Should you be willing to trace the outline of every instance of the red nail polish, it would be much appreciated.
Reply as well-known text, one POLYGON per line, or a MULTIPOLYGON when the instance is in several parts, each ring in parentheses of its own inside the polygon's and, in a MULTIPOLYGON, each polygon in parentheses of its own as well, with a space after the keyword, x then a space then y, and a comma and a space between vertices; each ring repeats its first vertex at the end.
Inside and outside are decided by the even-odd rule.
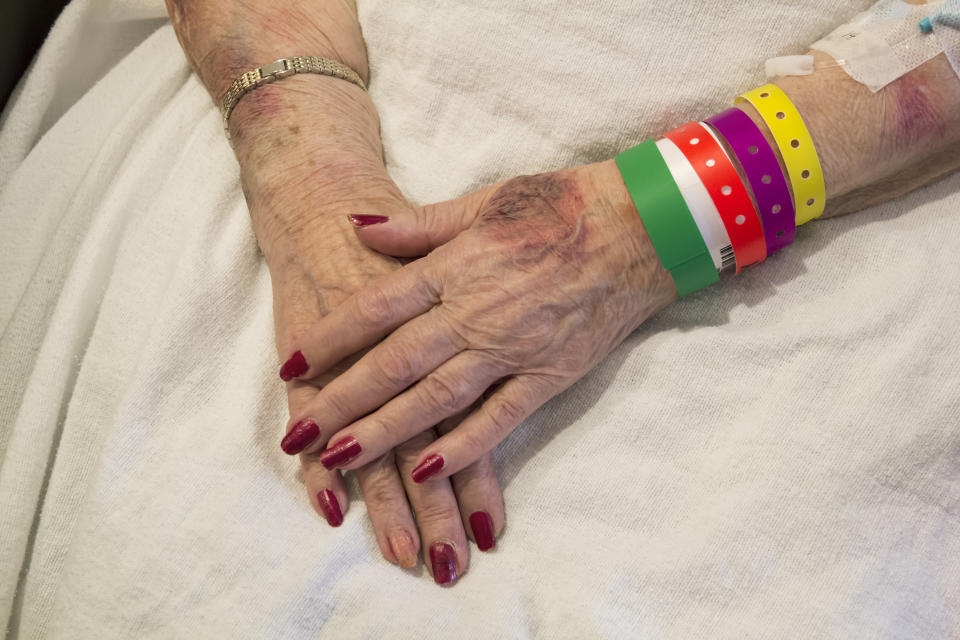
POLYGON ((319 434, 319 429, 314 421, 307 419, 299 422, 285 435, 280 444, 282 450, 289 455, 294 455, 300 452, 316 439, 319 434))
POLYGON ((325 489, 318 493, 317 497, 319 506, 328 522, 331 527, 337 527, 341 525, 343 521, 342 512, 338 501, 334 493, 330 489, 325 489))
POLYGON ((298 350, 284 363, 280 370, 280 376, 283 381, 288 381, 305 373, 309 367, 301 351, 298 350))
POLYGON ((438 584, 446 584, 456 580, 457 576, 456 555, 452 545, 445 543, 439 542, 432 545, 430 549, 430 558, 435 582, 438 584))
POLYGON ((444 461, 441 455, 436 454, 432 454, 411 471, 411 476, 415 483, 421 483, 439 472, 444 467, 444 461))
POLYGON ((338 466, 345 464, 360 454, 362 449, 358 441, 354 437, 350 436, 340 440, 328 448, 320 454, 319 458, 322 464, 328 469, 332 469, 338 466))
POLYGON ((481 551, 486 551, 494 548, 496 544, 494 524, 490 515, 485 511, 480 510, 472 513, 469 518, 470 525, 476 542, 478 547, 481 551))
POLYGON ((380 215, 370 215, 363 214, 359 215, 349 215, 348 217, 350 221, 354 226, 362 228, 365 227, 384 223, 389 221, 389 217, 380 215))

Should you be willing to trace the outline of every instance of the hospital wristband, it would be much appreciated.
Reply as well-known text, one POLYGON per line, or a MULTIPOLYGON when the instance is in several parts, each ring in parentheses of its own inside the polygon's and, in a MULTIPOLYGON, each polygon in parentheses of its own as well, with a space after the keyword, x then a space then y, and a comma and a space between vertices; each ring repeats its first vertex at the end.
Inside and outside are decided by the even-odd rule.
POLYGON ((735 258, 731 243, 716 207, 710 195, 688 160, 671 140, 664 138, 656 142, 658 149, 667 165, 702 236, 718 272, 731 271, 736 267, 735 258))
POLYGON ((662 266, 670 273, 681 297, 717 282, 720 278, 703 238, 664 159, 653 140, 649 140, 616 156, 615 161, 662 266))
POLYGON ((774 85, 769 84, 737 97, 736 102, 749 102, 759 113, 769 129, 776 143, 790 180, 796 211, 796 224, 801 225, 823 214, 826 201, 826 192, 822 167, 811 136, 799 112, 783 91, 774 85))
POLYGON ((767 254, 766 244, 760 219, 746 186, 740 178, 737 168, 708 128, 698 122, 690 122, 667 133, 665 137, 674 142, 691 164, 714 202, 731 242, 736 261, 736 272, 764 260, 767 254))
POLYGON ((740 165, 752 191, 762 224, 768 256, 793 243, 796 235, 795 209, 786 177, 775 153, 761 130, 747 114, 735 107, 707 119, 706 123, 714 129, 724 138, 740 165))

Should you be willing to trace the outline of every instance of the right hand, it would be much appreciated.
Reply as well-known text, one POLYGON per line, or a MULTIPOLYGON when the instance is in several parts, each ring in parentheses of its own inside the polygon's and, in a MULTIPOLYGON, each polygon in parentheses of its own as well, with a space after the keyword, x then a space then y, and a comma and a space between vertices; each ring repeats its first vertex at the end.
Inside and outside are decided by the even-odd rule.
MULTIPOLYGON (((277 352, 288 355, 292 346, 327 313, 363 287, 401 267, 399 262, 362 246, 346 217, 350 214, 394 216, 414 210, 390 178, 382 162, 377 114, 367 95, 360 89, 338 79, 306 75, 291 77, 246 94, 231 118, 231 129, 255 234, 269 267, 273 288, 277 352)), ((474 527, 482 529, 481 540, 487 547, 504 525, 502 497, 489 454, 443 483, 415 484, 409 474, 422 450, 437 437, 431 429, 356 470, 383 557, 403 567, 415 566, 421 539, 430 552, 423 553, 437 583, 452 581, 468 567, 467 535, 476 540, 474 527)), ((348 499, 339 472, 324 468, 317 453, 299 455, 309 502, 332 526, 338 526, 348 499)), ((319 379, 287 382, 289 414, 298 416, 336 374, 345 370, 362 354, 352 355, 319 379)), ((314 440, 324 442, 332 435, 311 427, 292 428, 284 449, 294 455, 314 440)), ((443 434, 460 422, 458 416, 437 426, 443 434)))

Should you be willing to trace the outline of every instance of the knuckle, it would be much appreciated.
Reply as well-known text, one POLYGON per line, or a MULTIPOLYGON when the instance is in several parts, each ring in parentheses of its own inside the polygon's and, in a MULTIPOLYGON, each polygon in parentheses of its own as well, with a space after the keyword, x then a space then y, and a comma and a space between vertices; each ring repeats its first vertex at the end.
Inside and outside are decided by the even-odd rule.
MULTIPOLYGON (((458 433, 460 440, 460 446, 469 451, 476 453, 488 451, 496 443, 491 443, 491 433, 485 432, 481 429, 462 429, 462 433, 458 433)), ((492 434, 498 436, 500 432, 498 431, 492 434)))
POLYGON ((493 428, 497 434, 505 435, 514 429, 522 420, 525 415, 523 407, 513 399, 506 396, 500 396, 491 399, 483 406, 487 407, 487 416, 493 428))
POLYGON ((361 485, 361 488, 365 502, 370 510, 382 509, 394 506, 404 501, 404 495, 401 488, 397 484, 397 482, 385 474, 376 474, 366 479, 361 485))
POLYGON ((402 440, 407 436, 404 432, 404 425, 398 423, 392 419, 381 417, 372 416, 364 419, 364 429, 368 434, 372 434, 371 440, 375 440, 385 444, 394 443, 402 440))
POLYGON ((357 296, 356 303, 357 319, 369 326, 378 327, 390 322, 393 314, 393 306, 387 294, 379 286, 372 286, 357 296))
POLYGON ((418 386, 422 402, 428 409, 429 413, 431 408, 434 412, 448 415, 459 409, 460 390, 456 385, 452 384, 439 375, 435 374, 423 379, 418 386))
POLYGON ((392 388, 405 388, 414 382, 419 364, 419 359, 409 351, 401 347, 395 346, 387 349, 377 364, 384 382, 392 388))
POLYGON ((422 504, 418 504, 415 509, 416 519, 419 526, 430 528, 439 528, 448 523, 460 523, 460 517, 459 510, 453 505, 444 502, 430 501, 422 504))
POLYGON ((334 388, 328 387, 322 392, 324 405, 322 412, 328 415, 332 414, 340 422, 353 420, 355 416, 355 411, 350 408, 350 404, 344 396, 334 388))

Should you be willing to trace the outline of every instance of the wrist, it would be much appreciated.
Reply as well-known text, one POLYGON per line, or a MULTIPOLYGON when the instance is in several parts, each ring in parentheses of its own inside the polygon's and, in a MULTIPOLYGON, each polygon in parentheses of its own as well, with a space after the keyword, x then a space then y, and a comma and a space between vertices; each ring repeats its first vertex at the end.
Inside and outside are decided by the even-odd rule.
POLYGON ((239 162, 243 164, 269 165, 301 160, 298 156, 326 150, 375 159, 382 165, 379 118, 375 107, 365 91, 349 82, 329 76, 308 73, 293 75, 259 87, 243 95, 232 112, 229 121, 231 139, 239 162))
MULTIPOLYGON (((305 234, 303 229, 327 218, 342 218, 351 213, 364 213, 366 194, 381 194, 400 202, 402 197, 383 166, 377 114, 365 92, 345 81, 313 74, 300 74, 263 86, 245 95, 234 111, 230 124, 243 188, 251 215, 252 224, 262 249, 269 260, 279 247, 298 243, 305 234)), ((354 241, 352 232, 346 237, 354 241)))
POLYGON ((592 191, 600 195, 600 205, 609 222, 605 227, 618 236, 619 242, 610 245, 622 245, 626 250, 622 272, 631 290, 635 291, 637 306, 630 320, 629 330, 633 330, 651 315, 678 299, 677 289, 670 274, 663 266, 644 226, 635 204, 625 184, 615 161, 612 159, 585 166, 592 191))
MULTIPOLYGON (((838 66, 823 69, 810 76, 782 78, 776 81, 798 108, 812 136, 820 158, 827 190, 827 208, 824 218, 854 211, 912 190, 956 168, 943 158, 960 142, 960 84, 946 59, 941 55, 875 93, 852 79, 838 66)), ((820 63, 830 63, 833 59, 820 52, 814 52, 820 63)), ((752 117, 758 118, 751 108, 743 107, 752 117)))
POLYGON ((314 2, 308 0, 233 0, 227 3, 215 0, 166 0, 172 23, 189 61, 215 101, 220 99, 237 77, 250 70, 282 57, 297 55, 311 55, 333 59, 350 66, 367 82, 368 70, 366 51, 353 2, 314 2))

